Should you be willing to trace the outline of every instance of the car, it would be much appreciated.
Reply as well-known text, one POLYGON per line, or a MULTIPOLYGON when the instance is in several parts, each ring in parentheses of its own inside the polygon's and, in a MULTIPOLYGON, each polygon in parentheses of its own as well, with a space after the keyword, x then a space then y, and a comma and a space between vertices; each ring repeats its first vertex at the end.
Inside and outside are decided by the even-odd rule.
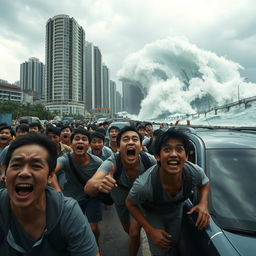
POLYGON ((180 256, 199 255, 216 256, 214 255, 233 256, 256 256, 256 205, 255 201, 256 189, 255 183, 256 177, 256 128, 240 127, 217 128, 211 127, 178 127, 172 129, 183 129, 189 137, 191 143, 189 160, 197 164, 203 168, 210 180, 209 204, 210 224, 208 228, 200 231, 196 229, 195 224, 196 215, 187 215, 186 212, 194 206, 198 201, 198 196, 196 191, 185 203, 184 208, 184 215, 182 229, 180 256))
POLYGON ((130 122, 113 122, 109 125, 108 129, 109 129, 113 126, 115 126, 119 128, 120 129, 124 128, 126 126, 130 126, 130 122))

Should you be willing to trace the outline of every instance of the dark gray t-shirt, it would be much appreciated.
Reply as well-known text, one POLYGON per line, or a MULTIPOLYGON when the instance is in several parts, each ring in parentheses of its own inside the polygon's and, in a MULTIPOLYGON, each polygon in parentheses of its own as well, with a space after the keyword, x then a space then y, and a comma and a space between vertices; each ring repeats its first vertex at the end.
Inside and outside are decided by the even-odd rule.
MULTIPOLYGON (((159 168, 158 166, 154 166, 149 169, 143 174, 139 177, 138 177, 134 183, 132 188, 130 190, 129 195, 135 204, 144 206, 143 205, 144 202, 149 202, 154 203, 154 198, 153 193, 154 189, 152 187, 152 171, 156 169, 153 168, 159 168)), ((192 176, 192 182, 193 186, 200 187, 208 183, 209 181, 208 177, 207 177, 202 168, 197 165, 193 164, 194 163, 186 162, 184 168, 190 168, 190 173, 192 176)), ((164 190, 163 191, 163 202, 170 202, 170 204, 178 201, 182 199, 183 195, 183 188, 182 190, 178 192, 175 196, 172 196, 168 191, 164 190)), ((177 204, 173 204, 175 210, 177 208, 177 204)))
MULTIPOLYGON (((125 169, 123 167, 121 174, 119 178, 118 183, 124 186, 129 189, 126 189, 121 186, 119 186, 111 191, 111 195, 116 205, 123 205, 125 204, 125 200, 128 194, 130 188, 132 187, 133 183, 133 182, 128 176, 125 169)), ((116 167, 116 161, 114 155, 113 155, 103 162, 101 165, 98 169, 105 172, 105 173, 109 174, 109 173, 111 169, 113 165, 114 167, 114 171, 116 167)), ((145 166, 144 166, 140 156, 140 165, 139 172, 138 176, 143 173, 145 172, 145 166)), ((151 155, 147 153, 146 153, 152 165, 152 166, 156 164, 156 162, 155 158, 151 155)))
MULTIPOLYGON (((77 179, 73 171, 70 166, 68 156, 69 155, 65 154, 59 158, 58 157, 57 162, 65 173, 66 178, 67 182, 64 185, 64 190, 63 192, 65 196, 68 196, 73 198, 77 200, 78 201, 87 199, 87 197, 80 182, 77 179)), ((88 165, 84 166, 81 166, 77 164, 72 160, 74 165, 79 173, 79 177, 84 181, 84 184, 92 177, 102 163, 102 160, 98 157, 94 155, 90 154, 87 155, 89 155, 91 159, 88 165)), ((71 158, 73 154, 74 153, 71 153, 71 158)))

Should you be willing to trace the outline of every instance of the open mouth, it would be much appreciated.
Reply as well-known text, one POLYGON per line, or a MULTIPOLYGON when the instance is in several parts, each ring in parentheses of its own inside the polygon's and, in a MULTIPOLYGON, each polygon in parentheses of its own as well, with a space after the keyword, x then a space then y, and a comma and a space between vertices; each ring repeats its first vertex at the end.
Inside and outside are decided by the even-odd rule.
POLYGON ((85 148, 82 146, 78 146, 75 148, 79 151, 81 151, 85 148))
POLYGON ((63 138, 67 139, 68 137, 68 135, 63 135, 63 138))
POLYGON ((134 160, 135 158, 135 149, 128 149, 127 152, 127 156, 128 160, 134 160))
POLYGON ((179 165, 179 161, 177 160, 170 160, 166 163, 170 166, 178 166, 179 165))
POLYGON ((17 184, 15 187, 15 189, 16 193, 20 196, 26 196, 32 192, 33 190, 33 185, 29 184, 17 184))

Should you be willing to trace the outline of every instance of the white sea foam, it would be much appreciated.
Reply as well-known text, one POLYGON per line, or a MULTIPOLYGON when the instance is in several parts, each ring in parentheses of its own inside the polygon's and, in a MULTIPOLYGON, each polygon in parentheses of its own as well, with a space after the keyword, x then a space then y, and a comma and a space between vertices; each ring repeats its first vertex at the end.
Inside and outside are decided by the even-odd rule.
POLYGON ((139 82, 145 97, 141 104, 141 109, 137 119, 143 120, 169 116, 170 115, 192 113, 202 110, 206 110, 214 106, 222 105, 229 102, 237 101, 239 99, 254 96, 256 95, 256 84, 245 82, 246 79, 240 76, 239 70, 244 68, 237 63, 219 56, 212 52, 200 49, 195 45, 190 43, 186 38, 180 37, 173 37, 146 44, 144 48, 130 55, 125 59, 122 67, 118 73, 119 80, 127 80, 139 82))

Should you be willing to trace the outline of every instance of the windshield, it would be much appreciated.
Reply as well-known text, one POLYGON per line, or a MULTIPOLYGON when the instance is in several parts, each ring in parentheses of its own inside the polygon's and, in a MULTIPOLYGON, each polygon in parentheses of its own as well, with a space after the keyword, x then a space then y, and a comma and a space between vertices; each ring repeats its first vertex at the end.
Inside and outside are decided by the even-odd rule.
POLYGON ((256 207, 255 202, 256 188, 255 184, 256 178, 256 150, 248 149, 216 149, 207 151, 207 173, 211 181, 210 198, 210 210, 218 224, 223 228, 240 231, 256 231, 256 207))

